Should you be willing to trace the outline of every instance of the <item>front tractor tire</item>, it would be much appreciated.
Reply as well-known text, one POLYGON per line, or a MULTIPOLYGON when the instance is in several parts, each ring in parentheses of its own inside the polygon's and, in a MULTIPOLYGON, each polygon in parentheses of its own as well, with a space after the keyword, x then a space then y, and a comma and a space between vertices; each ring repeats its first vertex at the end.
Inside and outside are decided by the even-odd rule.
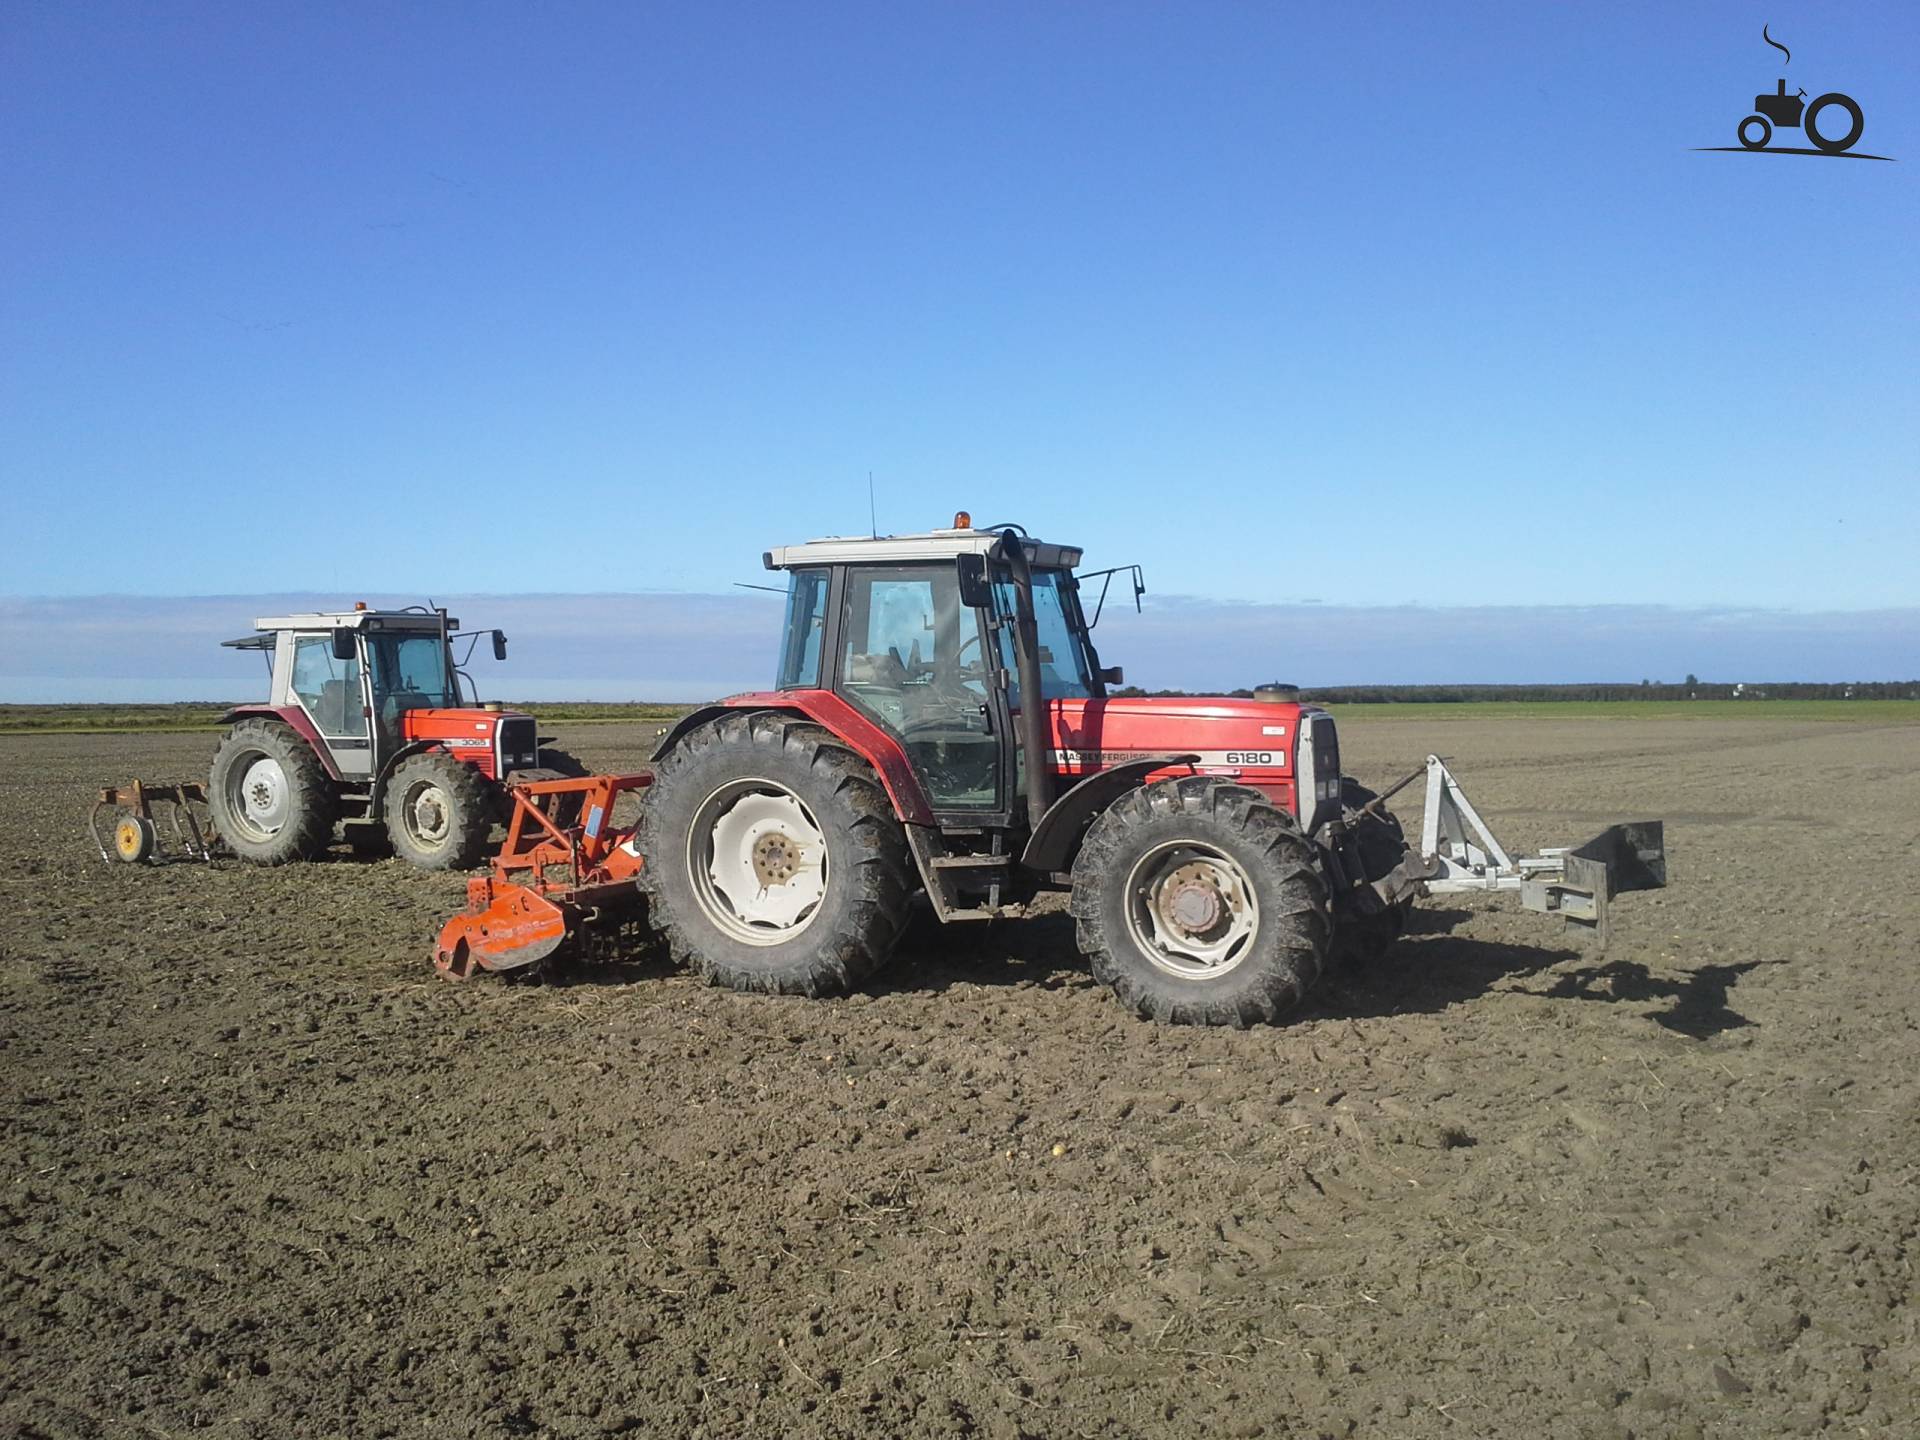
POLYGON ((1255 789, 1206 777, 1184 777, 1144 786, 1121 797, 1092 825, 1073 867, 1071 912, 1094 974, 1136 1015, 1164 1023, 1245 1026, 1276 1021, 1303 998, 1323 969, 1331 939, 1328 894, 1313 848, 1292 820, 1255 789))
MULTIPOLYGON (((508 772, 507 781, 512 782, 586 778, 592 773, 585 764, 568 752, 546 746, 538 752, 538 767, 508 772)), ((582 807, 582 794, 563 794, 550 798, 548 815, 558 827, 566 828, 578 823, 582 807)), ((498 812, 501 823, 507 823, 511 818, 514 807, 510 794, 504 786, 498 789, 498 812)))
POLYGON ((638 878, 654 925, 674 958, 713 984, 740 991, 815 996, 844 993, 862 982, 889 957, 908 918, 914 873, 904 831, 870 766, 826 729, 773 711, 728 714, 688 732, 656 765, 637 830, 638 847, 648 859, 638 878))
POLYGON ((275 865, 318 859, 330 845, 339 815, 339 796, 314 750, 302 736, 280 721, 255 718, 237 722, 220 744, 212 766, 207 798, 215 829, 237 857, 256 864, 275 865))
POLYGON ((443 751, 425 751, 402 760, 388 780, 383 796, 387 832, 397 856, 418 868, 433 871, 473 868, 486 851, 498 805, 495 787, 472 766, 443 751))
POLYGON ((553 747, 545 747, 538 752, 539 766, 555 776, 569 778, 584 778, 592 773, 586 765, 570 753, 553 747))

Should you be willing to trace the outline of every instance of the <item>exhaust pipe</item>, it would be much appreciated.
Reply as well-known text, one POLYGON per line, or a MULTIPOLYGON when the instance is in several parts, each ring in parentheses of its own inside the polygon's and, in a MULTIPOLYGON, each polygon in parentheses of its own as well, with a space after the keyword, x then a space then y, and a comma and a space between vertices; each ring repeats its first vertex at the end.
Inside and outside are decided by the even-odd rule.
POLYGON ((1021 745, 1026 754, 1026 788, 1029 827, 1037 827, 1052 802, 1051 754, 1047 741, 1046 704, 1039 671, 1037 626, 1033 605, 1031 568, 1019 536, 1010 528, 1001 532, 996 557, 1005 561, 1011 573, 1015 593, 1016 669, 1022 700, 1020 719, 1021 745))

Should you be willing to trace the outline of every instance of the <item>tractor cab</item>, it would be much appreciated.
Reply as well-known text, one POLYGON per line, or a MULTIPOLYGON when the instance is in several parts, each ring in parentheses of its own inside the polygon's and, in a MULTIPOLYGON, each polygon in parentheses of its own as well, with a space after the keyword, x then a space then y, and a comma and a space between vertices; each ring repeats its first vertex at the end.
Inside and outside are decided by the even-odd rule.
POLYGON ((819 540, 766 552, 765 564, 791 576, 776 689, 831 691, 899 744, 934 810, 955 825, 1006 826, 1024 806, 1026 755, 1010 740, 1030 689, 1047 702, 1085 703, 1105 698, 1107 682, 1120 676, 1100 670, 1072 572, 1082 554, 1076 547, 1017 540, 1023 567, 1017 578, 1002 533, 964 527, 924 534, 871 539, 819 540), (1023 647, 1023 615, 1032 633, 1023 647))
POLYGON ((872 741, 859 747, 875 763, 900 814, 926 814, 909 832, 944 918, 998 915, 1064 878, 1092 821, 1123 792, 1165 778, 1198 775, 1255 788, 1309 835, 1339 817, 1339 756, 1330 715, 1290 701, 1112 696, 1123 672, 1102 666, 1092 634, 1115 576, 1129 576, 1136 604, 1144 588, 1137 565, 1077 578, 1081 549, 1031 537, 1016 525, 977 530, 963 511, 952 528, 905 536, 818 540, 765 552, 764 564, 791 577, 775 692, 725 703, 790 705, 818 718, 842 703, 854 718, 833 728, 850 737, 867 727, 872 741), (1105 577, 1088 615, 1081 581, 1105 577))

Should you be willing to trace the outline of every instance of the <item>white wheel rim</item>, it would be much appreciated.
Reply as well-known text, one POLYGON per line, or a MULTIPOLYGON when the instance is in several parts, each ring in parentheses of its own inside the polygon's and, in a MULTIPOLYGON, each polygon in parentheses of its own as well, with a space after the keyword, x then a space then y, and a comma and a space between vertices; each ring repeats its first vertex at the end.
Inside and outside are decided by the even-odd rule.
POLYGON ((1151 850, 1133 865, 1126 882, 1127 926, 1135 946, 1156 968, 1182 979, 1211 981, 1227 975, 1251 955, 1259 926, 1258 903, 1251 880, 1237 862, 1217 848, 1189 841, 1170 841, 1151 850))
POLYGON ((278 760, 269 755, 259 755, 240 772, 229 798, 238 817, 248 829, 264 837, 271 837, 285 824, 290 806, 289 788, 284 770, 278 760))
POLYGON ((451 805, 444 790, 435 782, 423 781, 409 787, 403 801, 401 812, 409 835, 430 847, 445 842, 451 828, 451 805))
POLYGON ((805 930, 819 914, 829 879, 825 836, 807 808, 786 788, 763 778, 733 781, 712 793, 699 808, 688 838, 687 865, 694 892, 708 918, 727 935, 749 944, 768 946, 784 943, 805 930))

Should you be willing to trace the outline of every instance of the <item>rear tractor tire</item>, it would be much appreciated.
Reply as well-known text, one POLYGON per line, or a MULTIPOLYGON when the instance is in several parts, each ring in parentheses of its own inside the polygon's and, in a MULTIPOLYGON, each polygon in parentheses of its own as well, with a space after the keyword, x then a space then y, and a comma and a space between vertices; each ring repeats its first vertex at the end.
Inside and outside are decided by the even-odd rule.
POLYGON ((319 758, 304 738, 280 721, 253 717, 236 723, 223 740, 214 758, 208 790, 209 808, 215 829, 236 857, 264 866, 319 859, 331 843, 339 812, 339 798, 319 758))
POLYGON ((1323 969, 1331 936, 1327 887, 1316 862, 1315 849, 1294 822, 1256 789, 1206 777, 1188 777, 1155 783, 1125 794, 1094 822, 1073 867, 1071 907, 1081 947, 1095 974, 1134 1014, 1165 1023, 1244 1026, 1274 1022, 1303 998, 1323 969))
POLYGON ((396 855, 418 868, 431 871, 467 869, 477 864, 487 849, 497 807, 497 789, 472 766, 443 751, 426 751, 402 760, 388 780, 383 796, 387 832, 396 855))
POLYGON ((870 976, 890 955, 908 918, 915 882, 905 834, 885 792, 867 763, 823 727, 771 711, 729 714, 690 731, 658 762, 640 814, 638 848, 648 857, 638 881, 649 902, 650 919, 674 958, 713 984, 741 991, 816 996, 844 993, 870 976))
MULTIPOLYGON (((1410 900, 1367 915, 1337 916, 1332 949, 1333 962, 1340 965, 1362 965, 1378 961, 1405 930, 1406 916, 1412 905, 1410 900)), ((1383 878, 1400 864, 1405 853, 1404 831, 1398 819, 1383 806, 1355 823, 1359 854, 1368 882, 1383 878)), ((1350 817, 1378 798, 1375 792, 1350 777, 1342 777, 1342 803, 1350 817)))

